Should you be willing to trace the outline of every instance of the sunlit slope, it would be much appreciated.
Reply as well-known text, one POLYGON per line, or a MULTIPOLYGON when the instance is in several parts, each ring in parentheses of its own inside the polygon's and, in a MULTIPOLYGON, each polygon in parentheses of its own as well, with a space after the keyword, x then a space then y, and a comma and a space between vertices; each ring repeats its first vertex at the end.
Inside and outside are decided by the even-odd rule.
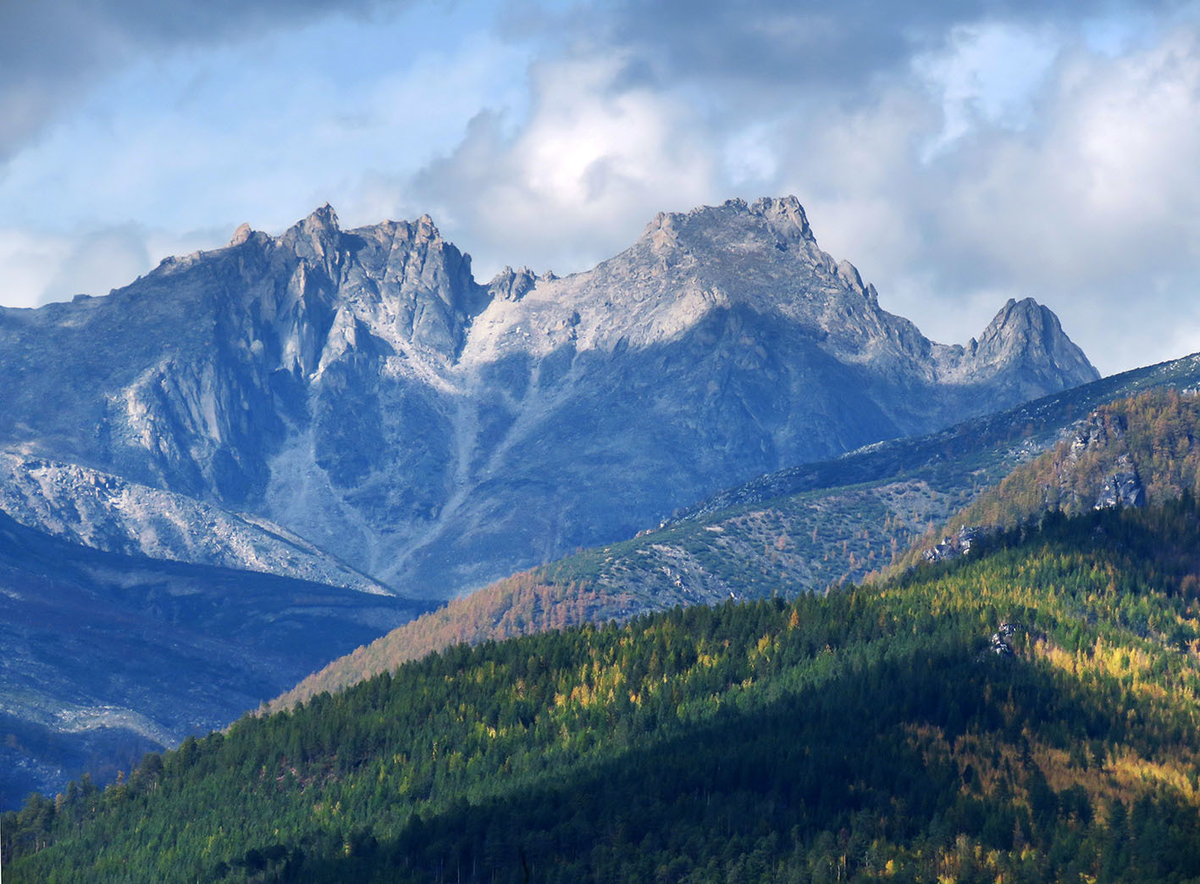
POLYGON ((1057 445, 1033 461, 1016 469, 995 487, 978 496, 972 504, 950 517, 941 530, 931 532, 915 550, 901 559, 899 567, 907 567, 935 543, 965 525, 987 529, 1012 526, 1052 510, 1075 514, 1098 508, 1136 506, 1176 499, 1185 493, 1200 494, 1200 398, 1194 393, 1172 389, 1152 390, 1098 407, 1057 445))
POLYGON ((796 495, 764 505, 747 505, 663 528, 626 542, 586 551, 494 583, 402 626, 316 672, 270 705, 282 709, 323 690, 337 690, 408 661, 459 642, 474 644, 588 623, 602 623, 675 606, 791 596, 808 589, 822 589, 886 565, 925 533, 931 506, 943 518, 951 510, 947 498, 922 479, 796 495))

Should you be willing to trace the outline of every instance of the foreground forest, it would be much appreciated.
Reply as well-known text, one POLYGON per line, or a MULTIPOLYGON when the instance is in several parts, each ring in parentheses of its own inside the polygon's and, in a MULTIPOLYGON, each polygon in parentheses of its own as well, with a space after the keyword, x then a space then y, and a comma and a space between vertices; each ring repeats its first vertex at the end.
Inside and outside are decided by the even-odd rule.
POLYGON ((1200 749, 1195 742, 1200 665, 1200 510, 1190 495, 1158 507, 1047 517, 991 538, 965 558, 917 570, 891 583, 782 600, 679 609, 601 628, 588 627, 438 652, 337 694, 319 695, 293 711, 239 721, 228 731, 146 759, 122 781, 101 792, 81 782, 56 799, 36 798, 3 819, 3 860, 10 881, 846 881, 1182 881, 1200 878, 1200 749))

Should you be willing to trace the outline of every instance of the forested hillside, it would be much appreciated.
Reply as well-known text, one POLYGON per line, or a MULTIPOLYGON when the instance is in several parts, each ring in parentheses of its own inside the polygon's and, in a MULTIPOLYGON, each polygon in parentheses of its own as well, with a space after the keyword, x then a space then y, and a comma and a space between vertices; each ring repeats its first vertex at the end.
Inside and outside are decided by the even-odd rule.
POLYGON ((59 799, 36 799, 3 819, 3 854, 10 881, 868 881, 1184 881, 1200 876, 1200 749, 1195 742, 1200 655, 1200 510, 1187 494, 1165 506, 1048 516, 1041 525, 998 534, 959 561, 925 567, 889 583, 782 600, 679 609, 601 628, 586 627, 435 653, 332 696, 323 693, 291 712, 239 721, 229 731, 147 759, 122 782, 100 792, 78 783, 59 799))
POLYGON ((947 521, 943 530, 930 533, 918 547, 899 560, 900 567, 910 566, 926 549, 961 527, 1008 528, 1053 509, 1072 514, 1108 507, 1137 506, 1179 498, 1184 493, 1200 494, 1200 394, 1167 389, 1149 391, 1098 407, 1069 436, 1035 460, 1019 468, 947 521))

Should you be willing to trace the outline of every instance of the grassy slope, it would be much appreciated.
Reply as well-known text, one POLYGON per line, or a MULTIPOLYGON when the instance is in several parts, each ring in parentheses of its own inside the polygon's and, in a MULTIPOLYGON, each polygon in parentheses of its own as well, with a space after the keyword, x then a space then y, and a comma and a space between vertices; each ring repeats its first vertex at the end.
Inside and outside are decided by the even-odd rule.
POLYGON ((871 880, 888 871, 898 880, 1183 880, 1200 875, 1196 690, 1200 689, 1200 512, 1187 500, 1161 508, 1052 519, 1040 530, 994 538, 985 554, 877 587, 754 604, 682 609, 607 628, 557 632, 437 654, 285 714, 242 721, 228 732, 185 747, 102 794, 68 799, 55 814, 40 805, 4 819, 5 852, 54 844, 6 867, 15 881, 368 880, 871 880), (1019 623, 1012 659, 988 652, 988 637, 1001 621, 1019 623))

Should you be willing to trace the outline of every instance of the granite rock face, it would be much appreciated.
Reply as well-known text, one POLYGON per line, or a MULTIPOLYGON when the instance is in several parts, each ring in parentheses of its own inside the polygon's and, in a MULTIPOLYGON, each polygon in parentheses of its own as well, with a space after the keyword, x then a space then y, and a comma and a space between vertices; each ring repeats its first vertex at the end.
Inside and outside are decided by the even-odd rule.
MULTIPOLYGON (((469 257, 443 239, 429 217, 343 231, 327 205, 276 238, 242 226, 226 248, 171 260, 111 295, 29 310, 0 310, 0 388, 12 391, 0 416, 0 445, 17 455, 69 463, 274 523, 407 595, 446 597, 568 550, 628 536, 712 492, 780 467, 831 456, 873 441, 921 432, 1095 379, 1098 375, 1049 310, 1029 300, 1007 304, 976 342, 964 347, 932 343, 910 322, 885 311, 853 266, 821 252, 800 204, 789 196, 658 215, 629 249, 586 272, 563 278, 507 269, 486 285, 472 277, 469 257)), ((0 507, 20 518, 21 504, 0 497, 0 507)))
POLYGON ((1144 487, 1137 469, 1130 455, 1126 453, 1119 456, 1116 463, 1116 470, 1104 477, 1101 489, 1093 506, 1096 510, 1127 507, 1142 507, 1146 505, 1146 496, 1144 487))
POLYGON ((1066 336, 1056 315, 1046 307, 1027 297, 1021 301, 1009 300, 976 341, 969 342, 957 360, 949 360, 943 378, 960 382, 978 381, 1006 386, 1010 395, 1022 399, 1036 398, 1065 377, 1096 379, 1095 370, 1079 348, 1066 336))
POLYGON ((24 525, 35 525, 56 538, 104 552, 144 556, 158 560, 192 563, 277 575, 375 595, 389 595, 391 590, 281 527, 247 513, 238 514, 188 496, 135 483, 74 464, 54 462, 0 451, 0 511, 24 525))

